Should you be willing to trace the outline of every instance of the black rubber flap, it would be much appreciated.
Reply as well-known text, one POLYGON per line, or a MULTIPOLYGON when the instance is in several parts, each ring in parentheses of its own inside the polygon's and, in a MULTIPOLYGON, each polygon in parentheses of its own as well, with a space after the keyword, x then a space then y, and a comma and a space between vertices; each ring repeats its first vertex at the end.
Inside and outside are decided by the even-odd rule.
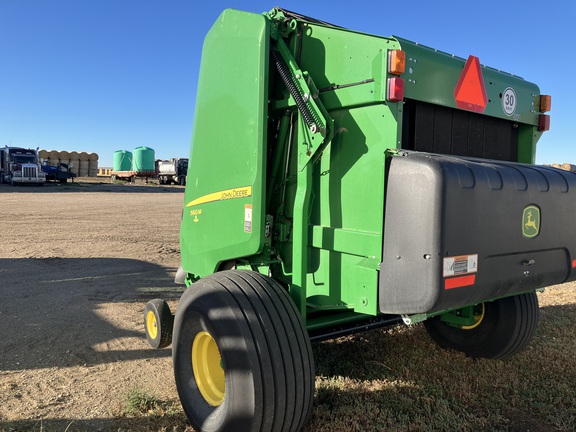
POLYGON ((575 279, 576 275, 576 174, 550 167, 482 160, 415 152, 406 152, 390 158, 387 173, 383 261, 380 266, 379 287, 379 304, 382 313, 407 314, 440 311, 515 294, 575 279))

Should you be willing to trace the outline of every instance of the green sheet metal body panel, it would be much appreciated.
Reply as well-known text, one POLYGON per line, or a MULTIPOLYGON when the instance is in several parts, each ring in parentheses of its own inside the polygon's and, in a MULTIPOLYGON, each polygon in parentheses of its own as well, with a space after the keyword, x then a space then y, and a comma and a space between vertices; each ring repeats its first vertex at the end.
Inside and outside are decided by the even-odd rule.
MULTIPOLYGON (((454 90, 463 69, 466 59, 449 54, 400 38, 396 37, 406 54, 406 71, 403 75, 405 79, 405 97, 456 108, 454 90)), ((483 114, 515 121, 532 125, 538 125, 538 114, 535 109, 537 101, 536 96, 541 94, 538 86, 517 76, 482 65, 482 74, 488 100, 483 114), (506 113, 503 107, 503 97, 507 88, 513 88, 516 98, 514 112, 506 113)))
MULTIPOLYGON (((300 67, 308 72, 316 87, 320 89, 318 98, 334 121, 334 136, 313 168, 311 185, 312 191, 308 224, 308 264, 306 282, 307 308, 317 311, 340 309, 374 315, 378 313, 377 301, 378 267, 381 258, 384 200, 385 150, 399 144, 401 129, 399 125, 400 105, 385 103, 386 62, 388 49, 400 48, 394 39, 366 35, 309 23, 302 23, 300 50, 298 54, 300 67)), ((275 243, 284 264, 284 271, 274 274, 280 279, 291 281, 293 238, 280 236, 275 243)), ((285 226, 279 232, 290 232, 297 186, 294 175, 288 175, 285 214, 277 222, 285 226)), ((280 115, 287 102, 271 112, 271 118, 280 115)), ((292 148, 291 162, 296 160, 299 146, 297 142, 292 148)), ((290 174, 296 172, 296 165, 292 163, 290 174)), ((280 196, 275 198, 274 206, 279 205, 280 196)), ((271 93, 277 96, 280 88, 271 93)))
MULTIPOLYGON (((541 135, 537 130, 539 119, 540 90, 538 86, 519 77, 493 68, 482 65, 481 69, 487 98, 487 103, 482 115, 505 119, 517 123, 519 130, 520 138, 518 144, 518 162, 535 163, 536 144, 541 135)), ((396 37, 406 55, 406 72, 402 75, 405 83, 405 98, 417 100, 457 109, 454 91, 465 65, 465 59, 397 37, 396 37)))
MULTIPOLYGON (((384 200, 384 183, 385 143, 396 139, 396 123, 390 108, 379 103, 368 107, 337 110, 330 113, 341 131, 325 150, 320 161, 315 165, 312 176, 312 194, 308 230, 308 245, 309 250, 307 284, 308 305, 315 309, 330 308, 349 308, 364 313, 377 314, 377 305, 374 300, 377 293, 377 264, 381 259, 384 200), (377 125, 390 125, 381 128, 377 125)), ((284 260, 287 274, 291 272, 292 238, 278 238, 277 248, 284 260)), ((290 183, 287 192, 287 202, 294 202, 297 184, 290 183)), ((292 208, 288 206, 285 217, 291 220, 292 208)))
POLYGON ((258 253, 263 248, 263 203, 266 166, 264 157, 267 128, 267 110, 269 35, 269 22, 261 15, 225 10, 205 38, 199 78, 181 233, 182 268, 195 276, 205 276, 215 271, 220 263, 229 259, 258 253))

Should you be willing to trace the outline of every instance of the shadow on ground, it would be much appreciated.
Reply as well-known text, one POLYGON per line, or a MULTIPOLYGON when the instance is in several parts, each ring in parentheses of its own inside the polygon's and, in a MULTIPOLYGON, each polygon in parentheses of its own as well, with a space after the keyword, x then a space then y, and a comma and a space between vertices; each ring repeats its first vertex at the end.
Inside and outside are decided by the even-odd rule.
POLYGON ((165 416, 161 418, 102 418, 85 420, 63 419, 53 420, 49 419, 39 420, 27 420, 8 422, 0 422, 0 432, 64 432, 109 431, 138 432, 157 431, 167 430, 174 432, 193 432, 193 429, 181 414, 176 416, 165 416))
POLYGON ((101 181, 85 182, 81 181, 64 183, 48 182, 43 185, 36 185, 30 184, 20 185, 0 184, 0 194, 21 193, 59 193, 66 192, 70 193, 79 192, 97 192, 142 193, 184 193, 184 187, 175 185, 169 186, 160 185, 153 183, 146 184, 141 182, 134 183, 122 182, 111 183, 110 181, 103 180, 101 181))
POLYGON ((127 349, 124 345, 126 338, 135 337, 144 338, 141 310, 149 299, 158 297, 166 299, 178 299, 185 288, 173 282, 174 269, 138 260, 110 258, 55 258, 31 259, 0 259, 0 320, 3 324, 3 335, 0 339, 0 371, 94 364, 170 355, 169 350, 154 351, 145 346, 141 350, 127 349), (109 316, 122 312, 122 308, 114 308, 111 313, 107 304, 122 302, 130 311, 130 316, 138 315, 137 322, 132 319, 127 324, 124 316, 109 316))

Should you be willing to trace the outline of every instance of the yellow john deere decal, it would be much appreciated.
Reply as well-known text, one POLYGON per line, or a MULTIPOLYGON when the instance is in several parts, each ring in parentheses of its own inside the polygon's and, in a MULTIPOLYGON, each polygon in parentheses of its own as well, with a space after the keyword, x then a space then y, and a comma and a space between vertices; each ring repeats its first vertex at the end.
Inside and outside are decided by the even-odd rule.
POLYGON ((252 186, 247 186, 245 187, 235 188, 208 194, 195 199, 188 203, 185 207, 190 207, 211 202, 218 201, 235 199, 249 197, 252 195, 252 186))
POLYGON ((525 208, 523 212, 522 225, 522 233, 524 237, 531 238, 535 237, 539 234, 540 228, 540 224, 541 220, 539 207, 534 205, 530 205, 525 208))

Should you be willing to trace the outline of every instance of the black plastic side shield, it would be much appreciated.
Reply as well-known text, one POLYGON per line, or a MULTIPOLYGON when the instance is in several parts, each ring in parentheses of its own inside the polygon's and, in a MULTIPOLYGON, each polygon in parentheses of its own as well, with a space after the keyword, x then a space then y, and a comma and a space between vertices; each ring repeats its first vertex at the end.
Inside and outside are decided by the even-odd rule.
POLYGON ((401 156, 395 156, 390 159, 387 178, 383 256, 379 279, 379 306, 382 313, 408 314, 441 311, 565 282, 576 278, 576 231, 574 227, 576 210, 576 174, 549 167, 411 152, 406 152, 401 156))

